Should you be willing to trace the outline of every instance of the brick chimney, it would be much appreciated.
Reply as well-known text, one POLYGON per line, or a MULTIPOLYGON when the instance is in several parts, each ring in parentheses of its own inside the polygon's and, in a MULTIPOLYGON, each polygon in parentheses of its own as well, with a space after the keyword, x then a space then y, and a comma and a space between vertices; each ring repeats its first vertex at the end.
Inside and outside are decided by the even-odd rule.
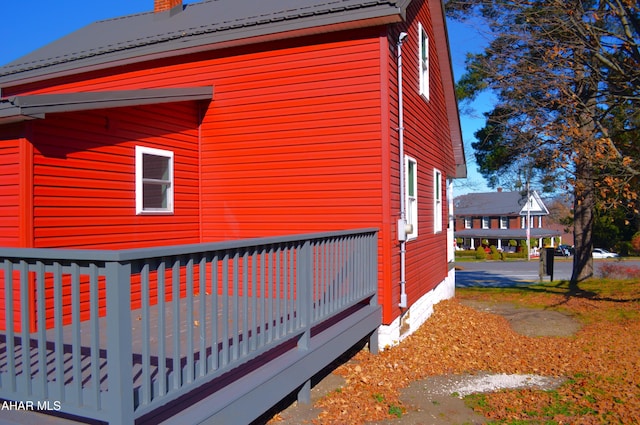
POLYGON ((154 13, 160 13, 172 10, 176 7, 182 7, 182 0, 154 0, 154 13))

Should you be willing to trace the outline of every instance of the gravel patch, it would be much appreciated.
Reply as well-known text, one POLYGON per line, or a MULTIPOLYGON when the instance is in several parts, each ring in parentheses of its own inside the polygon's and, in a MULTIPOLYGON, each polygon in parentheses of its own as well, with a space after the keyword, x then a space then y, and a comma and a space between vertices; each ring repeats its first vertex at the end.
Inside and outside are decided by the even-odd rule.
POLYGON ((442 395, 454 395, 461 398, 471 394, 493 392, 504 389, 522 389, 526 388, 547 389, 551 389, 555 388, 564 382, 564 378, 558 378, 528 374, 479 374, 475 375, 462 375, 440 376, 427 379, 424 383, 425 394, 442 395))

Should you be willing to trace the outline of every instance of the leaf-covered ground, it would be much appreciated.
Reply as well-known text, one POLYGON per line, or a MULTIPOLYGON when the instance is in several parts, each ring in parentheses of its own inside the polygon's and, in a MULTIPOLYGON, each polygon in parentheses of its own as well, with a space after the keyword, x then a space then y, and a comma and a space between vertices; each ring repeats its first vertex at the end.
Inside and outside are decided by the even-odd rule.
POLYGON ((517 374, 535 374, 567 377, 566 383, 554 391, 528 390, 512 390, 468 397, 468 402, 478 411, 496 423, 517 424, 640 424, 640 281, 600 281, 580 285, 584 291, 577 295, 569 295, 566 286, 550 284, 519 289, 474 289, 458 290, 456 299, 442 302, 435 307, 435 312, 423 326, 399 345, 374 356, 363 350, 351 361, 341 366, 336 372, 345 377, 348 384, 315 403, 323 411, 315 422, 319 424, 358 424, 402 416, 405 408, 399 398, 399 391, 411 382, 435 375, 486 372, 517 374), (583 323, 582 329, 572 337, 527 337, 514 332, 503 317, 475 310, 460 303, 461 299, 491 300, 538 308, 556 309, 572 314, 583 323))

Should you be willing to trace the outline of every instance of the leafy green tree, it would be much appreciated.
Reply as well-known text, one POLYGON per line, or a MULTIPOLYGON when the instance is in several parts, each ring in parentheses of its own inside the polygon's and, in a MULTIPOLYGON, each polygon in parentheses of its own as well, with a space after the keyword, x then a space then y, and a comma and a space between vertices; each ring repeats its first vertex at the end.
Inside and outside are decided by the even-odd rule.
POLYGON ((593 233, 594 245, 600 247, 611 250, 621 240, 619 228, 615 224, 611 216, 607 215, 602 215, 596 214, 596 217, 594 221, 594 229, 593 233))
POLYGON ((593 275, 592 251, 596 210, 624 206, 637 214, 640 143, 640 7, 635 0, 446 0, 448 17, 461 20, 481 20, 489 33, 490 42, 484 53, 468 56, 466 74, 459 80, 457 92, 461 100, 470 100, 483 90, 492 90, 497 100, 495 108, 485 115, 487 125, 475 134, 476 142, 472 144, 480 170, 491 185, 501 184, 501 180, 518 178, 524 169, 529 180, 558 191, 570 192, 573 199, 574 238, 576 250, 571 281, 575 290, 579 282, 593 275))

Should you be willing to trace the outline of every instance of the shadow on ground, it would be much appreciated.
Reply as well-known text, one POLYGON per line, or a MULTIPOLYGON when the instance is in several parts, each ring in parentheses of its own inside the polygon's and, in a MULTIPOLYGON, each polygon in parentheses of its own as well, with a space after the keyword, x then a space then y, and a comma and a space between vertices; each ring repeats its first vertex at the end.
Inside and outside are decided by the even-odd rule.
POLYGON ((508 276, 482 271, 476 271, 468 272, 457 270, 456 273, 456 287, 509 287, 530 285, 534 282, 515 279, 508 276))

